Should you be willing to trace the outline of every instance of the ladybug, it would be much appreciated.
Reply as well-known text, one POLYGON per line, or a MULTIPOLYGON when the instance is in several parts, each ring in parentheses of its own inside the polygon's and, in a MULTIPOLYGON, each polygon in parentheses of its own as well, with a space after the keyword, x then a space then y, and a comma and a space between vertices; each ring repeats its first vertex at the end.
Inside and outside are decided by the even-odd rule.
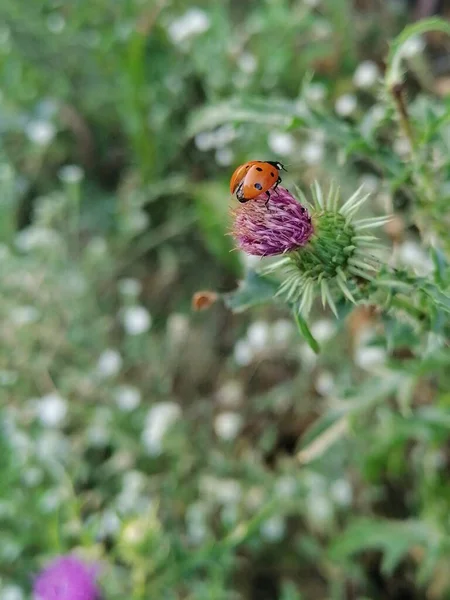
POLYGON ((253 199, 265 192, 267 195, 266 205, 270 198, 270 191, 271 187, 275 190, 281 181, 279 171, 282 169, 286 171, 282 163, 274 161, 250 161, 236 168, 230 180, 230 190, 232 194, 235 193, 238 200, 243 203, 253 199))

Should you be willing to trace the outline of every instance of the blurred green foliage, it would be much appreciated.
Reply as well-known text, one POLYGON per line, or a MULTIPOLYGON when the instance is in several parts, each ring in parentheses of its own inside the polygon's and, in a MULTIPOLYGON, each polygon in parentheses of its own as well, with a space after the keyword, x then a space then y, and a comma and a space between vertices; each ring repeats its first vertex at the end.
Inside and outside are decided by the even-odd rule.
POLYGON ((53 556, 75 550, 103 564, 104 598, 307 600, 323 598, 448 598, 450 396, 448 334, 450 155, 448 77, 435 66, 449 51, 448 37, 417 37, 418 33, 449 30, 445 20, 416 25, 393 43, 410 17, 405 2, 294 0, 234 1, 126 0, 122 2, 38 0, 26 3, 4 0, 0 8, 0 334, 0 584, 4 600, 29 598, 33 575, 53 556), (386 290, 381 308, 359 307, 335 322, 317 306, 312 324, 299 323, 302 334, 321 344, 318 356, 302 339, 286 306, 259 306, 273 296, 272 282, 257 276, 228 236, 229 176, 238 163, 261 156, 286 162, 288 186, 337 180, 345 195, 363 182, 374 192, 369 214, 395 213, 394 225, 384 233, 396 275, 381 274, 386 290), (225 302, 198 316, 190 313, 191 294, 201 287, 223 291, 225 302), (253 316, 238 314, 251 306, 253 316), (243 279, 238 293, 229 293, 243 279))

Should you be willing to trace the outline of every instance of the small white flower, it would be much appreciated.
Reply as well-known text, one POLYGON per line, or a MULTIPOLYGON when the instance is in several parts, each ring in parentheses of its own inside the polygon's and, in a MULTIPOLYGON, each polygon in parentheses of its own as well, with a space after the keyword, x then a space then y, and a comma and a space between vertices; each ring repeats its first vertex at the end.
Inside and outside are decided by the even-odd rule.
POLYGON ((214 429, 217 436, 226 441, 234 440, 240 431, 243 423, 242 416, 234 412, 225 412, 216 416, 214 423, 214 429))
POLYGON ((271 337, 274 343, 280 346, 286 346, 291 339, 295 331, 295 327, 291 321, 287 319, 278 319, 272 324, 271 331, 271 337))
POLYGON ((242 496, 242 489, 240 484, 237 480, 229 478, 230 479, 220 479, 210 476, 203 476, 200 481, 200 489, 202 494, 215 500, 224 505, 238 503, 242 496))
POLYGON ((126 332, 130 335, 139 335, 145 333, 151 327, 152 321, 150 314, 144 306, 131 306, 123 309, 121 316, 123 326, 126 332))
POLYGON ((316 365, 318 358, 316 353, 311 349, 309 345, 305 344, 302 344, 299 349, 299 354, 301 361, 302 367, 305 367, 307 369, 312 369, 316 365))
POLYGON ((418 54, 422 54, 425 49, 426 45, 424 38, 419 35, 412 37, 405 42, 401 48, 401 54, 406 58, 412 58, 418 54))
POLYGON ((364 186, 365 193, 375 193, 379 189, 380 185, 380 179, 376 175, 370 174, 366 174, 360 177, 360 184, 364 186))
POLYGON ((44 473, 40 468, 36 467, 28 467, 23 473, 23 480, 25 485, 29 487, 34 487, 40 484, 44 477, 44 473))
POLYGON ((258 511, 261 507, 265 501, 266 497, 265 491, 263 487, 255 485, 248 489, 245 495, 245 505, 249 511, 254 512, 258 511))
POLYGON ((46 146, 52 141, 56 134, 56 130, 55 126, 51 122, 44 120, 36 120, 28 123, 26 127, 25 132, 29 140, 35 144, 39 146, 46 146))
POLYGON ((244 392, 242 383, 238 380, 229 380, 222 385, 221 385, 216 394, 217 400, 221 405, 228 407, 234 407, 239 406, 242 401, 244 392))
POLYGON ((197 149, 203 152, 207 151, 215 147, 215 137, 213 133, 209 132, 201 132, 195 136, 194 141, 197 149))
POLYGON ((61 180, 65 183, 70 184, 78 184, 83 180, 84 176, 84 171, 80 166, 76 165, 66 165, 59 170, 58 175, 61 180))
POLYGON ((298 116, 303 118, 307 117, 310 113, 307 103, 304 98, 299 98, 295 103, 295 111, 298 116))
POLYGON ((0 386, 5 386, 5 387, 13 385, 17 382, 18 378, 18 373, 14 371, 10 370, 0 370, 0 386))
POLYGON ((99 527, 97 533, 99 539, 103 539, 109 536, 116 534, 120 530, 121 521, 119 517, 115 511, 111 510, 106 510, 100 517, 99 527))
POLYGON ((56 427, 62 424, 67 414, 68 409, 67 400, 62 397, 59 393, 53 392, 36 400, 36 409, 37 415, 43 425, 50 427, 56 427))
POLYGON ((29 252, 34 250, 47 248, 54 249, 61 245, 61 239, 58 233, 52 229, 40 227, 28 227, 17 234, 15 238, 15 244, 18 250, 25 252, 29 252))
POLYGON ((344 508, 350 506, 352 501, 353 495, 352 487, 348 481, 344 479, 337 479, 331 486, 330 492, 333 499, 340 507, 344 508))
POLYGON ((335 110, 338 115, 342 117, 347 117, 352 115, 356 111, 357 107, 357 101, 356 97, 352 94, 345 94, 336 99, 335 105, 335 110))
POLYGON ((239 366, 246 366, 250 365, 254 357, 254 353, 252 348, 247 340, 241 339, 236 342, 233 353, 235 362, 239 366))
POLYGON ((384 348, 377 346, 364 346, 364 345, 357 348, 355 352, 354 363, 362 369, 369 371, 381 366, 385 363, 386 357, 386 351, 384 348))
POLYGON ((127 296, 132 298, 136 298, 140 294, 142 290, 142 286, 140 282, 136 279, 132 278, 123 278, 118 283, 118 287, 119 291, 123 296, 127 296))
POLYGON ((110 433, 108 427, 103 423, 95 422, 88 426, 87 433, 87 438, 90 444, 94 447, 100 448, 105 446, 110 438, 110 433))
MULTIPOLYGON (((333 32, 333 29, 331 25, 327 20, 323 19, 316 19, 315 22, 311 28, 316 38, 321 39, 325 39, 331 36, 333 32)), ((318 0, 310 0, 316 2, 318 0)))
POLYGON ((230 147, 226 147, 216 149, 215 157, 216 163, 220 166, 226 167, 232 164, 234 158, 234 154, 230 147))
POLYGON ((261 533, 262 537, 271 542, 278 542, 282 540, 284 536, 286 528, 285 524, 285 520, 280 516, 276 515, 267 520, 262 524, 261 529, 261 533))
POLYGON ((186 11, 184 15, 173 21, 168 28, 168 33, 171 40, 174 44, 181 44, 190 38, 205 32, 210 28, 210 19, 206 12, 197 7, 192 7, 186 11))
POLYGON ((38 310, 33 306, 18 306, 12 309, 10 315, 12 322, 16 325, 20 326, 29 324, 35 322, 39 319, 40 315, 38 310))
POLYGON ((416 274, 422 276, 430 274, 434 269, 433 261, 420 245, 414 241, 408 240, 401 244, 398 249, 398 260, 402 266, 413 269, 416 274))
POLYGON ((123 491, 127 491, 133 494, 139 494, 143 492, 145 488, 146 482, 145 475, 141 472, 136 470, 132 470, 125 473, 123 477, 122 486, 123 491))
POLYGON ((86 247, 86 252, 90 258, 94 260, 98 260, 104 258, 108 253, 108 245, 104 237, 98 236, 94 236, 88 243, 86 247))
POLYGON ((134 410, 140 405, 141 399, 141 395, 140 391, 136 387, 128 385, 122 385, 117 388, 115 392, 115 400, 117 405, 121 410, 125 412, 129 412, 134 410))
POLYGON ((312 324, 311 330, 313 337, 320 343, 324 343, 330 339, 334 335, 336 330, 333 321, 326 319, 321 319, 312 324))
POLYGON ((409 157, 411 153, 411 144, 407 137, 402 136, 395 139, 393 145, 394 150, 400 157, 404 159, 409 157))
POLYGON ((156 455, 160 454, 162 450, 162 444, 165 434, 171 427, 181 416, 181 409, 177 403, 169 401, 160 402, 151 407, 147 415, 142 436, 142 441, 149 454, 156 455))
POLYGON ((258 66, 258 61, 254 55, 248 52, 244 52, 238 59, 237 63, 239 68, 246 74, 249 75, 253 74, 256 70, 258 66))
POLYGON ((353 77, 353 81, 356 87, 364 89, 373 87, 377 82, 379 75, 379 70, 377 65, 374 61, 366 60, 359 64, 355 72, 353 77))
POLYGON ((295 139, 290 133, 273 131, 268 134, 268 144, 271 151, 275 154, 282 156, 288 156, 294 152, 295 148, 295 139))
POLYGON ((118 374, 122 366, 123 362, 122 358, 119 352, 113 349, 106 349, 100 356, 98 360, 96 369, 98 374, 102 377, 110 377, 114 376, 118 374))
POLYGON ((187 316, 183 314, 179 313, 173 313, 168 317, 166 326, 167 336, 169 343, 174 346, 178 347, 185 343, 189 334, 190 326, 189 320, 187 316))
POLYGON ((217 148, 222 148, 232 142, 236 137, 236 128, 231 124, 225 124, 220 127, 212 134, 213 138, 214 146, 217 148))
POLYGON ((321 83, 317 82, 318 83, 312 83, 306 87, 304 94, 308 101, 312 103, 318 103, 322 102, 325 98, 327 93, 327 89, 325 85, 321 83))
POLYGON ((304 144, 302 148, 301 153, 302 158, 307 165, 313 166, 321 163, 324 157, 325 153, 325 148, 323 143, 316 141, 312 140, 304 144))
POLYGON ((332 373, 328 371, 321 371, 318 375, 316 379, 315 386, 317 391, 323 396, 327 396, 331 394, 335 387, 335 382, 334 377, 332 373))
POLYGON ((207 536, 208 532, 206 522, 207 506, 203 503, 198 501, 189 506, 186 512, 186 520, 187 534, 191 542, 195 544, 202 543, 207 536))
POLYGON ((295 495, 297 488, 297 484, 296 479, 292 476, 287 475, 283 475, 276 481, 275 488, 276 494, 281 498, 291 498, 295 495))
POLYGON ((21 543, 15 540, 11 539, 3 539, 2 544, 0 548, 0 558, 6 562, 6 564, 10 564, 17 560, 19 560, 22 555, 23 557, 23 548, 21 543))
POLYGON ((145 230, 148 226, 150 222, 149 216, 144 210, 140 209, 135 209, 127 214, 123 220, 122 224, 123 230, 129 233, 137 234, 145 230))
POLYGON ((60 13, 54 12, 47 17, 47 26, 50 32, 55 34, 59 34, 64 30, 66 22, 63 16, 60 13))
POLYGON ((255 352, 259 352, 263 350, 268 348, 269 344, 270 336, 270 326, 268 322, 262 321, 256 321, 250 325, 247 331, 247 340, 250 345, 251 349, 255 352))
POLYGON ((322 531, 327 530, 332 523, 334 515, 332 504, 327 496, 316 493, 307 495, 306 510, 309 522, 311 523, 312 527, 322 531))
POLYGON ((47 463, 51 463, 56 461, 60 462, 64 461, 68 453, 69 449, 67 438, 57 429, 47 429, 44 434, 40 435, 35 444, 35 453, 38 459, 47 463))
POLYGON ((24 600, 24 593, 22 589, 15 585, 7 585, 0 588, 1 596, 2 600, 24 600))

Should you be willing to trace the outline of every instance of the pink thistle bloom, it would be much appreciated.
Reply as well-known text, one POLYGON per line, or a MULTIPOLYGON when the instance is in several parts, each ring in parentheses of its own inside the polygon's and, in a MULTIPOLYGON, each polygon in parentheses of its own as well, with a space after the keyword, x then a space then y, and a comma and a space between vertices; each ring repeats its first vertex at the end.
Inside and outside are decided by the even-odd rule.
POLYGON ((314 232, 311 218, 306 209, 284 188, 278 187, 276 191, 272 191, 269 200, 266 205, 266 195, 262 194, 255 199, 242 204, 232 210, 232 214, 234 218, 232 234, 236 241, 239 248, 248 254, 264 257, 278 255, 297 250, 307 244, 314 232))
POLYGON ((60 557, 51 562, 36 578, 33 587, 33 600, 100 600, 100 591, 97 585, 96 581, 98 570, 96 566, 88 565, 76 557, 68 555, 60 557))

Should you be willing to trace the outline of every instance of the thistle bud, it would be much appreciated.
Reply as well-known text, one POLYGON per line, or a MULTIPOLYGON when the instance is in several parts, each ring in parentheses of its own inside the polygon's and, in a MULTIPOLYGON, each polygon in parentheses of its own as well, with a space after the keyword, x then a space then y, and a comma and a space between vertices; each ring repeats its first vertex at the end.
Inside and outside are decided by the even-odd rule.
POLYGON ((283 295, 287 301, 298 305, 299 312, 305 316, 309 313, 316 293, 320 294, 324 307, 327 303, 337 317, 335 298, 344 296, 349 302, 356 302, 349 288, 349 282, 359 279, 370 280, 379 267, 379 262, 370 252, 380 247, 375 237, 366 234, 364 230, 385 224, 390 217, 354 220, 354 215, 368 197, 360 187, 341 207, 339 190, 332 185, 326 198, 317 182, 312 187, 313 205, 309 204, 304 195, 300 193, 302 204, 287 190, 280 187, 273 191, 267 203, 265 193, 255 199, 237 207, 232 211, 233 221, 232 234, 239 248, 249 254, 264 257, 282 255, 280 259, 264 269, 264 273, 276 273, 282 276, 282 281, 278 294, 283 295))

